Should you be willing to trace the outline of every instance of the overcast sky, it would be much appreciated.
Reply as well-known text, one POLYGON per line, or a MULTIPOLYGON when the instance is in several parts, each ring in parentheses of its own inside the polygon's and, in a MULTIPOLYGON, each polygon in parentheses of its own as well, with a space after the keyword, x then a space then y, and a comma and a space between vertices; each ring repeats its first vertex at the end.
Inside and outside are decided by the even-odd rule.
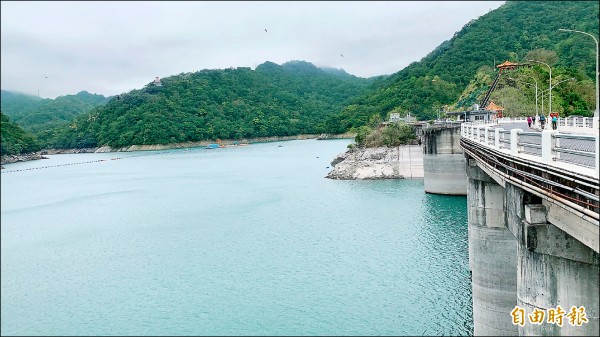
POLYGON ((505 1, 456 1, 310 2, 306 1, 258 2, 249 1, 237 2, 140 2, 136 1, 46 2, 1 1, 1 89, 38 95, 44 98, 54 98, 83 91, 110 96, 141 88, 155 78, 208 69, 221 69, 231 67, 254 67, 268 60, 280 64, 293 60, 304 60, 319 66, 342 68, 351 74, 361 77, 392 74, 423 57, 444 41, 449 39, 468 22, 502 5, 505 1))

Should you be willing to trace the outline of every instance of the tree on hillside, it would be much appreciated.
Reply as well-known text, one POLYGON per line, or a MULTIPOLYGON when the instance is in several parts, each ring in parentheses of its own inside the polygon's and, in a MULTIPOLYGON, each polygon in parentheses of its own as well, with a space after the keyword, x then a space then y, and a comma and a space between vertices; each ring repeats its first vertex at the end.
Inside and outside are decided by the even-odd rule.
MULTIPOLYGON (((593 44, 582 40, 581 34, 566 35, 557 30, 562 27, 591 32, 598 36, 598 21, 599 3, 595 1, 562 1, 558 2, 524 1, 510 1, 500 7, 468 23, 449 40, 444 42, 427 56, 392 75, 351 102, 346 109, 334 116, 340 120, 353 121, 343 123, 356 129, 361 126, 359 122, 375 112, 385 115, 397 107, 412 111, 419 119, 424 120, 435 117, 434 105, 448 105, 463 109, 477 103, 492 83, 498 69, 494 69, 487 81, 477 76, 481 67, 487 65, 492 66, 507 61, 522 63, 529 57, 552 64, 553 75, 575 69, 581 76, 577 76, 579 86, 573 89, 576 93, 563 98, 559 89, 555 98, 553 90, 553 105, 562 106, 564 111, 582 111, 586 105, 588 116, 595 100, 588 100, 586 81, 594 81, 595 67, 595 52, 593 44)), ((537 64, 540 86, 544 79, 544 65, 537 64)), ((535 100, 535 95, 527 93, 527 98, 535 100)))
POLYGON ((8 116, 0 112, 0 135, 1 139, 0 146, 0 155, 15 155, 35 152, 40 150, 40 147, 36 140, 30 135, 25 132, 21 127, 16 124, 11 122, 8 116))

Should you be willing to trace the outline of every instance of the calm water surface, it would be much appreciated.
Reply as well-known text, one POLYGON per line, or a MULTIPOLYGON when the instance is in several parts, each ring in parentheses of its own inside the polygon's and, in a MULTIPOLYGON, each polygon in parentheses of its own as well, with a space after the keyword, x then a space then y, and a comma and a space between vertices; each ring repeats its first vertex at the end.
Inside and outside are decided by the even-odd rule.
POLYGON ((208 150, 202 148, 149 152, 55 155, 49 159, 6 165, 1 175, 1 335, 472 335, 471 293, 468 265, 466 198, 424 194, 422 180, 342 181, 325 179, 332 159, 345 149, 350 140, 315 141, 307 140, 256 144, 250 146, 208 150))

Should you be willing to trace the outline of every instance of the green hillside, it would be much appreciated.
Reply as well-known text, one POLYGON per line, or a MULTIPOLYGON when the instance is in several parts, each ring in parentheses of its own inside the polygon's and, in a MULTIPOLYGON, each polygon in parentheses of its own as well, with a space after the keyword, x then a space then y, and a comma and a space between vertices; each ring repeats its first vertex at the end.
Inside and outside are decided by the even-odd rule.
POLYGON ((8 116, 13 117, 15 113, 19 113, 21 111, 29 111, 33 109, 38 106, 43 99, 37 96, 0 90, 0 107, 3 113, 7 114, 8 116))
POLYGON ((86 91, 82 91, 74 95, 61 96, 54 99, 42 99, 36 96, 14 93, 2 90, 0 102, 3 113, 10 117, 12 121, 19 124, 24 129, 37 135, 40 135, 52 128, 70 122, 78 115, 90 111, 95 107, 104 105, 110 99, 102 95, 92 94, 86 91))
MULTIPOLYGON (((552 109, 564 115, 589 115, 594 107, 595 46, 592 39, 581 34, 560 32, 559 28, 575 29, 598 35, 599 2, 595 1, 510 1, 499 8, 469 22, 449 40, 442 43, 423 59, 392 75, 362 79, 335 68, 319 68, 308 62, 293 61, 278 65, 269 61, 252 70, 248 68, 235 68, 184 73, 164 78, 160 87, 150 83, 143 88, 114 97, 104 106, 101 101, 88 113, 80 113, 66 125, 54 128, 42 127, 43 123, 53 123, 57 114, 31 113, 13 117, 27 129, 34 131, 44 147, 67 148, 105 146, 120 147, 136 144, 162 144, 221 139, 237 139, 270 136, 285 136, 306 133, 340 133, 350 130, 356 130, 372 121, 386 119, 390 112, 410 113, 422 120, 436 118, 440 106, 463 110, 480 101, 496 74, 494 66, 505 61, 522 63, 531 58, 551 64, 553 84, 561 82, 552 92, 552 109)), ((549 70, 540 63, 505 75, 490 98, 498 104, 505 106, 508 115, 534 114, 536 110, 534 80, 539 84, 540 92, 549 81, 549 70)), ((64 113, 71 110, 56 109, 64 113)))
MULTIPOLYGON (((382 85, 363 94, 330 121, 330 125, 339 125, 338 132, 365 125, 371 115, 378 114, 385 118, 389 112, 409 112, 421 119, 431 119, 436 117, 436 106, 451 105, 463 107, 477 102, 494 78, 489 78, 487 83, 481 83, 465 95, 464 89, 475 80, 477 71, 483 66, 488 66, 493 77, 491 67, 507 60, 513 62, 525 62, 527 55, 536 55, 535 51, 551 51, 557 56, 552 64, 553 74, 576 75, 579 84, 586 87, 572 97, 571 93, 575 88, 563 95, 557 91, 554 104, 570 111, 594 110, 594 98, 588 94, 589 82, 593 85, 595 66, 595 45, 592 39, 581 34, 560 32, 559 28, 573 29, 592 33, 598 36, 598 24, 599 2, 593 1, 510 1, 499 8, 468 23, 448 41, 444 42, 427 56, 386 79, 382 85), (456 104, 459 98, 464 100, 460 104, 456 104), (472 93, 470 99, 463 99, 472 93)), ((537 65, 533 70, 540 79, 539 84, 548 83, 547 67, 537 65)), ((536 98, 530 93, 530 102, 536 98)))
POLYGON ((14 155, 34 152, 40 150, 40 147, 36 140, 29 134, 16 124, 10 121, 9 117, 3 113, 0 113, 0 135, 1 139, 0 146, 0 155, 14 155))
POLYGON ((129 92, 111 99, 106 105, 76 118, 69 127, 61 129, 47 142, 47 146, 61 148, 101 146, 105 145, 120 147, 135 144, 163 144, 216 139, 237 139, 270 136, 284 136, 308 133, 320 133, 330 131, 325 122, 329 116, 339 111, 348 104, 349 100, 365 90, 375 79, 359 78, 340 71, 325 71, 308 62, 292 61, 281 65, 269 62, 260 65, 254 70, 243 68, 216 70, 205 70, 162 78, 162 87, 150 83, 142 89, 129 92))

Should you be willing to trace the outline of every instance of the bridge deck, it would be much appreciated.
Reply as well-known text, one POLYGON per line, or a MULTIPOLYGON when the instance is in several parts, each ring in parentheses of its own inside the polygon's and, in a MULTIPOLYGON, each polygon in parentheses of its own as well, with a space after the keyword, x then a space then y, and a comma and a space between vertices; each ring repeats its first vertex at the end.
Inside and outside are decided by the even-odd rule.
MULTIPOLYGON (((461 146, 467 155, 475 159, 494 174, 503 182, 507 181, 520 186, 532 193, 568 208, 574 213, 587 218, 598 226, 600 197, 598 178, 598 160, 599 154, 598 129, 588 127, 567 127, 562 130, 541 130, 537 128, 529 128, 524 120, 504 121, 503 123, 485 124, 465 123, 461 124, 461 146)), ((593 125, 597 127, 598 121, 596 117, 593 125)))

